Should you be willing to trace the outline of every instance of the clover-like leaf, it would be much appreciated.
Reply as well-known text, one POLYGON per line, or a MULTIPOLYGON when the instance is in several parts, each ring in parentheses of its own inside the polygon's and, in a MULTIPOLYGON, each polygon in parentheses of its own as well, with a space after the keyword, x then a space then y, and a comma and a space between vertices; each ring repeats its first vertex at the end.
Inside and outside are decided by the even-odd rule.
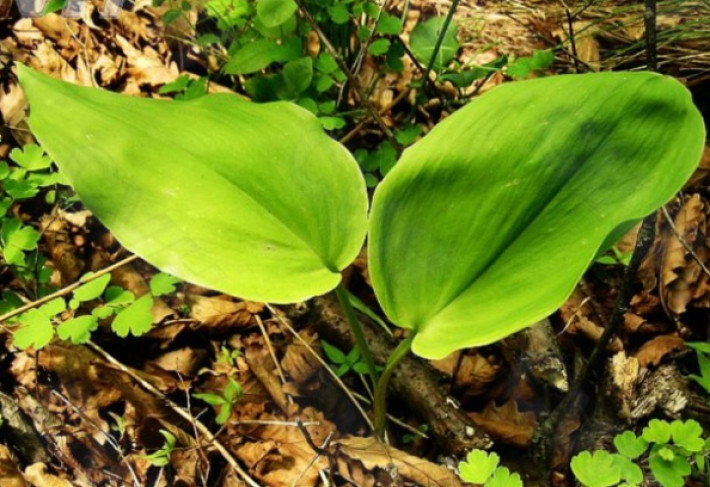
POLYGON ((31 198, 37 195, 39 191, 38 185, 28 180, 7 179, 3 184, 5 192, 11 197, 16 200, 21 200, 31 198))
POLYGON ((614 438, 613 442, 619 453, 632 460, 641 456, 647 449, 649 445, 648 442, 641 437, 636 436, 632 431, 625 431, 614 438))
POLYGON ((483 450, 475 449, 468 453, 466 460, 459 463, 458 467, 460 478, 465 481, 476 484, 483 484, 487 482, 496 470, 500 461, 500 457, 494 452, 489 453, 483 450))
POLYGON ((71 340, 72 343, 77 344, 85 343, 91 338, 91 333, 98 328, 98 321, 96 316, 90 315, 84 315, 70 319, 60 324, 57 328, 57 333, 60 339, 65 340, 71 340))
POLYGON ((16 218, 2 220, 2 228, 0 232, 3 244, 2 255, 6 263, 12 265, 23 266, 25 262, 24 252, 35 249, 41 235, 36 230, 29 226, 24 226, 20 220, 16 218))
MULTIPOLYGON (((73 292, 72 299, 70 302, 70 306, 74 309, 78 308, 79 304, 82 302, 90 301, 98 298, 103 294, 111 278, 111 274, 105 274, 80 286, 73 292)), ((91 275, 91 273, 83 276, 82 279, 85 279, 91 275)))
POLYGON ((19 78, 30 105, 29 125, 35 136, 77 192, 84 204, 113 232, 123 245, 166 273, 200 285, 254 301, 283 303, 299 301, 331 291, 341 280, 341 272, 358 255, 365 237, 368 204, 365 184, 356 162, 343 146, 326 136, 315 116, 299 106, 284 102, 256 104, 231 94, 212 94, 181 102, 131 97, 61 82, 19 65, 19 78))
POLYGON ((498 467, 493 473, 490 479, 485 482, 484 487, 523 487, 522 479, 518 473, 511 473, 509 469, 505 467, 498 467))
POLYGON ((599 450, 592 453, 588 451, 584 451, 574 457, 571 462, 570 466, 577 480, 587 487, 609 487, 618 484, 621 480, 621 474, 619 466, 616 463, 613 455, 603 450, 599 450))
POLYGON ((175 291, 175 286, 181 282, 180 279, 165 273, 158 273, 151 278, 150 283, 151 294, 155 297, 169 294, 175 291))
POLYGON ((140 298, 123 310, 117 314, 112 323, 112 329, 119 337, 125 337, 131 334, 135 336, 141 336, 151 329, 153 321, 151 310, 153 303, 153 298, 149 294, 140 298))
POLYGON ((106 290, 104 294, 104 298, 107 304, 114 306, 120 306, 129 304, 135 301, 135 297, 133 293, 129 291, 125 290, 119 286, 109 286, 106 290))
POLYGON ((686 421, 676 420, 672 422, 670 426, 673 443, 683 448, 689 452, 700 452, 703 448, 705 440, 702 436, 703 434, 703 430, 700 424, 696 421, 691 419, 686 421))
POLYGON ((13 337, 13 344, 17 347, 24 350, 31 347, 38 350, 50 343, 54 336, 55 331, 50 319, 46 314, 36 308, 23 313, 19 318, 19 322, 23 326, 14 332, 13 337))
POLYGON ((664 487, 683 487, 685 484, 685 477, 691 473, 691 468, 687 458, 679 455, 674 455, 670 461, 663 458, 661 451, 668 449, 658 445, 653 447, 649 457, 649 466, 652 474, 657 481, 664 487))
POLYGON ((650 443, 665 444, 670 441, 672 431, 671 426, 667 421, 656 419, 652 419, 642 432, 642 436, 644 440, 650 443))
POLYGON ((705 132, 702 119, 685 87, 674 79, 656 74, 615 72, 557 76, 499 85, 451 115, 408 149, 376 189, 372 206, 368 252, 371 280, 382 308, 393 323, 418 332, 413 342, 414 352, 427 358, 442 358, 456 349, 492 343, 546 317, 564 302, 597 254, 621 228, 648 215, 675 195, 697 166, 704 148, 705 132))
POLYGON ((13 149, 10 153, 10 158, 20 166, 29 171, 41 170, 49 167, 52 163, 51 158, 45 155, 43 150, 35 144, 27 144, 22 149, 18 148, 13 149))
POLYGON ((637 485, 642 483, 643 479, 643 472, 640 467, 624 455, 618 454, 612 454, 613 463, 619 470, 622 480, 624 480, 630 484, 637 485))

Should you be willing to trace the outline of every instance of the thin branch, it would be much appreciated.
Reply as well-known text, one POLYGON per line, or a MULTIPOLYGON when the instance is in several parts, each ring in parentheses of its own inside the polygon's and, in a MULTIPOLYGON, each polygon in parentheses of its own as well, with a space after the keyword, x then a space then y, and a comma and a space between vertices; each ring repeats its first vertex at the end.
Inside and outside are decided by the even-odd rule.
POLYGON ((304 17, 316 33, 328 52, 333 56, 336 62, 347 78, 360 103, 364 106, 378 125, 387 139, 395 148, 398 152, 402 149, 400 145, 396 140, 392 132, 386 124, 383 119, 375 108, 369 101, 363 92, 360 84, 338 52, 330 42, 308 10, 306 9, 301 0, 295 0, 304 17))
POLYGON ((323 359, 298 333, 284 317, 281 311, 266 303, 266 306, 281 325, 288 329, 291 333, 313 356, 325 369, 354 405, 370 428, 374 431, 374 425, 367 414, 353 394, 327 363, 323 359))
MULTIPOLYGON (((286 383, 286 379, 284 375, 283 371, 279 363, 274 350, 269 336, 266 329, 260 316, 256 315, 255 314, 255 318, 258 324, 265 341, 268 351, 271 357, 283 385, 286 383)), ((289 402, 292 402, 292 399, 289 395, 289 402)))
MULTIPOLYGON (((355 127, 339 140, 339 142, 344 144, 350 140, 362 130, 370 120, 369 118, 365 118, 358 123, 355 127)), ((387 113, 398 104, 411 93, 411 88, 403 91, 387 106, 383 108, 379 112, 381 116, 387 113)))
POLYGON ((654 240, 656 214, 655 212, 645 218, 638 233, 636 244, 631 260, 624 273, 623 280, 619 288, 614 310, 604 331, 567 395, 559 403, 545 421, 536 431, 533 440, 536 456, 548 466, 554 434, 558 425, 568 412, 578 397, 580 390, 587 384, 598 364, 605 354, 609 343, 624 321, 624 315, 628 309, 629 303, 633 295, 633 287, 640 264, 648 252, 654 240))
POLYGON ((24 305, 0 316, 0 324, 25 312, 38 307, 57 298, 65 296, 84 284, 90 282, 119 268, 135 260, 140 258, 136 255, 132 255, 95 273, 83 277, 74 283, 67 286, 57 291, 39 299, 24 305))
POLYGON ((574 28, 574 18, 572 14, 565 1, 561 0, 565 10, 567 19, 569 34, 569 39, 572 51, 575 69, 576 72, 580 72, 579 68, 578 55, 576 44, 574 28))
POLYGON ((657 28, 656 24, 657 16, 657 9, 656 0, 644 0, 645 7, 644 12, 645 37, 646 43, 647 68, 652 71, 657 71, 658 67, 657 56, 657 28))
POLYGON ((258 483, 250 477, 246 471, 242 468, 234 457, 229 451, 212 433, 206 425, 193 416, 186 410, 175 403, 147 381, 138 375, 96 344, 90 341, 86 345, 101 356, 108 362, 114 365, 129 376, 139 384, 146 390, 156 396, 174 412, 182 418, 195 426, 208 443, 212 444, 224 459, 237 474, 251 487, 260 487, 258 483))
POLYGON ((706 275, 706 276, 710 277, 710 271, 704 263, 691 247, 685 239, 680 233, 675 225, 671 216, 665 206, 663 206, 662 210, 674 234, 686 250, 691 256, 699 265, 702 270, 706 275))
POLYGON ((429 86, 434 86, 433 81, 431 80, 429 75, 433 67, 440 50, 445 35, 449 27, 460 0, 453 0, 438 36, 434 49, 424 72, 424 82, 429 86))

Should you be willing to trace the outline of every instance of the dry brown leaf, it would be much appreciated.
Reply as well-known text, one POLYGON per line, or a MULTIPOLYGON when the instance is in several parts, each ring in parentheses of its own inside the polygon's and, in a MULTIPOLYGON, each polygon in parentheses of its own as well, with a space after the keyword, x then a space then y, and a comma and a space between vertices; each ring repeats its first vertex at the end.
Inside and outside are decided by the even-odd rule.
POLYGON ((255 344, 248 346, 245 352, 245 358, 251 371, 259 380, 264 386, 273 400, 280 409, 288 414, 289 403, 288 399, 283 390, 283 385, 275 371, 276 365, 266 346, 255 344))
POLYGON ((5 487, 28 487, 21 473, 17 467, 10 451, 5 445, 0 444, 0 486, 5 487))
MULTIPOLYGON (((384 444, 373 438, 350 437, 335 441, 338 454, 347 457, 349 462, 360 463, 369 470, 376 470, 391 481, 396 481, 400 479, 405 479, 426 487, 463 487, 462 483, 453 471, 422 458, 414 456, 384 444)), ((348 470, 339 472, 343 475, 348 475, 352 472, 348 470)))
POLYGON ((152 87, 156 87, 173 81, 179 76, 179 72, 175 63, 164 60, 155 49, 146 46, 142 51, 133 46, 126 38, 120 35, 115 35, 114 41, 122 51, 125 56, 127 65, 126 70, 129 76, 129 80, 123 92, 127 94, 137 95, 141 93, 141 87, 145 85, 152 87))
POLYGON ((74 241, 71 229, 72 224, 60 214, 43 216, 40 220, 40 227, 42 231, 43 240, 46 245, 55 268, 59 271, 61 283, 58 283, 62 286, 76 282, 80 278, 86 267, 86 262, 80 257, 80 251, 77 247, 74 241))
POLYGON ((500 365, 492 363, 485 357, 478 353, 471 353, 455 352, 442 359, 431 361, 432 366, 450 377, 451 377, 456 369, 457 371, 454 382, 457 388, 465 388, 466 394, 474 396, 482 394, 487 390, 490 385, 498 376, 501 370, 500 365))
POLYGON ((664 241, 664 249, 661 263, 660 294, 662 302, 668 310, 677 315, 685 312, 690 301, 695 297, 693 290, 696 286, 702 270, 696 262, 689 255, 681 239, 692 248, 696 248, 695 243, 704 244, 703 239, 698 239, 699 232, 704 231, 705 221, 704 204, 699 195, 694 193, 685 203, 674 218, 674 224, 677 234, 669 229, 668 234, 664 241))
POLYGON ((474 422, 492 437, 504 443, 520 447, 527 447, 531 440, 537 424, 534 412, 520 412, 516 401, 510 400, 501 406, 496 406, 493 401, 488 404, 481 413, 471 413, 470 416, 474 422))
MULTIPOLYGON (((321 456, 317 457, 316 453, 309 445, 301 430, 290 423, 261 425, 255 424, 241 424, 236 429, 238 436, 256 440, 239 446, 233 446, 238 457, 249 466, 252 474, 267 487, 291 487, 296 479, 301 479, 295 484, 299 487, 313 487, 319 482, 318 471, 328 466, 327 460, 321 456)), ((335 427, 323 417, 322 413, 311 408, 304 408, 296 417, 309 425, 306 428, 314 444, 321 446, 325 444, 326 439, 335 431, 335 427)), ((275 421, 283 420, 284 418, 265 413, 251 419, 275 421)))
MULTIPOLYGON (((281 363, 282 371, 289 377, 298 384, 303 384, 322 368, 321 364, 309 349, 298 340, 293 340, 286 348, 281 363)), ((320 346, 317 333, 305 330, 298 333, 302 339, 315 351, 320 351, 320 346)))
POLYGON ((26 480, 31 483, 35 487, 73 487, 72 483, 67 480, 63 479, 51 474, 47 473, 45 464, 37 463, 27 467, 24 473, 26 480))
POLYGON ((190 312, 189 317, 199 322, 203 325, 218 330, 227 330, 232 328, 236 328, 257 325, 252 316, 263 311, 263 304, 254 302, 244 301, 235 302, 232 298, 224 295, 212 297, 201 296, 196 294, 188 294, 186 300, 190 307, 190 312))
POLYGON ((685 340, 674 334, 669 334, 656 337, 649 341, 643 344, 636 354, 636 357, 641 367, 647 367, 650 365, 658 366, 664 356, 674 351, 685 348, 685 340))
POLYGON ((150 362, 148 362, 166 371, 179 373, 182 376, 191 376, 196 373, 201 363, 206 357, 207 353, 204 349, 189 347, 185 347, 180 349, 171 351, 161 355, 150 362))
MULTIPOLYGON (((603 326, 598 325, 593 321, 594 311, 580 287, 577 287, 573 293, 563 305, 560 309, 560 315, 565 324, 565 331, 571 334, 582 334, 594 342, 598 341, 604 331, 603 326)), ((621 341, 618 337, 614 337, 608 347, 609 350, 618 351, 622 349, 623 345, 621 341)), ((598 319, 595 315, 594 319, 598 319)))

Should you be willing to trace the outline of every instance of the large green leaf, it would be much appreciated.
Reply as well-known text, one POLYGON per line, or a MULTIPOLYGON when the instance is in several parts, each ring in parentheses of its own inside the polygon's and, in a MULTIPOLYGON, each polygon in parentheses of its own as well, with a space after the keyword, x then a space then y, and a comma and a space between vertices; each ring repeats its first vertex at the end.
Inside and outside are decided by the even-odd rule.
POLYGON ((300 300, 332 290, 340 280, 339 272, 353 260, 362 245, 366 228, 367 197, 364 182, 355 161, 345 148, 324 134, 317 119, 304 109, 290 103, 255 104, 230 94, 208 95, 195 100, 180 102, 129 97, 58 81, 18 65, 20 80, 30 103, 30 127, 44 149, 53 158, 88 208, 110 229, 126 247, 164 271, 188 281, 247 299, 285 303, 300 300))
POLYGON ((673 79, 649 73, 604 73, 553 77, 502 85, 477 99, 435 127, 430 134, 408 149, 374 194, 369 241, 370 272, 375 291, 386 314, 394 323, 418 331, 412 349, 423 357, 441 357, 456 349, 492 343, 545 317, 562 304, 592 260, 603 241, 620 224, 642 218, 670 199, 692 173, 700 158, 705 136, 703 122, 684 87, 673 79))

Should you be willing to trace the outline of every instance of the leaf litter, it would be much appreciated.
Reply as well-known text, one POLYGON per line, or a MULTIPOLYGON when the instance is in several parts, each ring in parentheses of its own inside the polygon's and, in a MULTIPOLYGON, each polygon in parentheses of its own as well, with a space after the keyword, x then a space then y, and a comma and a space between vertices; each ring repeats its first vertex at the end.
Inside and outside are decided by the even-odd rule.
MULTIPOLYGON (((329 390, 330 380, 311 350, 323 356, 318 335, 308 329, 298 330, 309 350, 272 322, 262 304, 242 301, 188 285, 155 300, 149 310, 156 326, 147 336, 109 344, 113 355, 160 391, 192 406, 192 414, 210 420, 216 411, 192 397, 193 393, 223 391, 230 379, 238 381, 243 391, 219 435, 255 478, 266 486, 319 485, 324 471, 332 471, 358 486, 393 485, 462 486, 452 470, 416 448, 386 446, 371 439, 362 425, 344 430, 313 404, 315 396, 329 390), (259 331, 257 316, 265 320, 267 337, 259 331), (273 362, 268 346, 274 346, 278 363, 273 362)), ((23 464, 8 447, 0 443, 0 484, 37 486, 94 485, 102 481, 132 483, 136 477, 148 485, 203 485, 216 464, 223 485, 241 485, 235 472, 220 467, 214 447, 195 437, 194 425, 176 416, 160 399, 138 387, 130 376, 85 346, 55 344, 39 352, 13 350, 9 371, 18 385, 11 391, 20 405, 32 413, 36 429, 54 448, 62 466, 41 463, 23 464), (162 429, 176 436, 178 448, 170 455, 169 473, 162 475, 146 458, 162 446, 162 429)), ((710 163, 704 163, 689 184, 689 192, 667 206, 669 218, 660 217, 654 244, 638 275, 642 285, 625 316, 625 329, 609 348, 615 353, 608 363, 611 394, 629 419, 647 406, 639 399, 645 385, 685 350, 684 340, 692 334, 687 317, 710 308, 710 277, 702 266, 710 259, 707 223, 710 206, 703 186, 710 163)), ((182 73, 160 24, 162 11, 141 2, 112 21, 94 21, 98 2, 88 2, 82 20, 64 19, 56 14, 14 21, 0 43, 3 59, 16 59, 63 80, 102 87, 132 95, 157 96, 157 88, 178 78, 182 73)), ((505 364, 495 349, 453 354, 432 364, 445 375, 476 423, 492 434, 500 444, 520 448, 529 444, 535 427, 537 392, 523 380, 511 387, 505 364)), ((519 1, 502 8, 497 2, 484 2, 456 14, 461 29, 462 60, 482 64, 504 54, 528 55, 546 44, 539 39, 540 32, 561 40, 567 36, 562 10, 534 11, 519 1)), ((72 283, 89 270, 99 270, 115 260, 117 244, 87 213, 58 210, 40 218, 41 245, 52 260, 52 282, 59 286, 72 283)), ((614 301, 614 288, 593 279, 592 293, 580 286, 559 312, 557 330, 561 344, 597 342, 614 301)), ((607 49, 610 34, 593 21, 603 11, 592 9, 573 29, 588 33, 579 37, 578 54, 583 61, 597 67, 615 61, 607 49)), ((19 143, 31 142, 24 120, 25 100, 15 84, 0 92, 0 111, 19 143)), ((403 93, 413 103, 409 88, 415 69, 408 63, 402 74, 378 80, 370 98, 380 110, 388 107, 403 93)), ((110 281, 140 297, 148 294, 153 270, 141 263, 113 271, 110 281)), ((405 40, 418 20, 447 12, 445 2, 412 1, 403 36, 405 40)), ((629 21, 621 35, 629 46, 640 40, 635 12, 628 12, 629 21)), ((357 76, 365 85, 378 74, 369 57, 357 76)), ((660 24, 673 29, 683 21, 666 14, 660 24)), ((504 80, 498 75, 491 77, 483 91, 504 80)), ((397 122, 388 110, 384 120, 393 127, 397 122)), ((562 445, 561 458, 573 448, 572 442, 562 445)), ((580 427, 573 421, 563 426, 571 433, 580 427)), ((699 56, 693 66, 701 66, 705 59, 699 56)), ((357 388, 354 376, 347 383, 357 388)), ((367 267, 358 268, 367 278, 367 267)))

